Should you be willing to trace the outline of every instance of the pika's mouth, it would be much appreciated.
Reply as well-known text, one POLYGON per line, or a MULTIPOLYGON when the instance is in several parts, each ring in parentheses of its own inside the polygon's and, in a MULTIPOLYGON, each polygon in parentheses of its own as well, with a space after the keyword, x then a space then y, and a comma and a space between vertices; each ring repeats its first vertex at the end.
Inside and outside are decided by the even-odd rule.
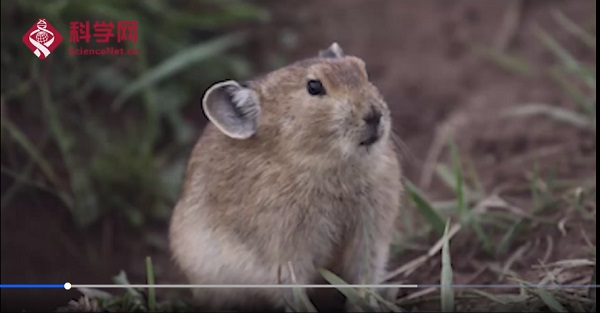
POLYGON ((369 132, 369 133, 366 138, 367 139, 362 140, 360 143, 361 146, 370 146, 376 142, 380 139, 380 134, 379 136, 378 132, 369 132))
POLYGON ((360 146, 370 146, 379 141, 382 136, 383 130, 381 126, 382 125, 368 125, 364 132, 360 142, 360 146))

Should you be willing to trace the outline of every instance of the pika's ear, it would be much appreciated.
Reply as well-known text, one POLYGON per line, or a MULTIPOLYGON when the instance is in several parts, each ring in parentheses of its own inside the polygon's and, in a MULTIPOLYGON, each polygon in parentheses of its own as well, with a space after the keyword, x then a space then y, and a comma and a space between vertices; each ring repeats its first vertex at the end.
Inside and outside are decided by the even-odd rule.
POLYGON ((340 58, 344 56, 344 54, 343 50, 340 45, 336 42, 333 42, 327 49, 319 51, 319 57, 326 58, 340 58))
POLYGON ((258 122, 258 118, 260 114, 260 106, 258 96, 255 91, 249 88, 241 86, 238 82, 231 80, 214 84, 206 91, 202 101, 203 109, 209 120, 222 132, 229 137, 236 139, 246 139, 254 135, 257 129, 258 122))

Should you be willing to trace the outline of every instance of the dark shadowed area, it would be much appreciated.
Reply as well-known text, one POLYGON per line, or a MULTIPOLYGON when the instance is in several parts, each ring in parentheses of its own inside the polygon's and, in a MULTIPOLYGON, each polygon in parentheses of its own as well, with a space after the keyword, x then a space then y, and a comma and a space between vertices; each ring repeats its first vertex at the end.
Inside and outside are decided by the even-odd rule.
MULTIPOLYGON (((365 60, 371 80, 378 86, 392 109, 396 133, 401 140, 403 166, 409 186, 390 269, 390 281, 419 284, 443 284, 440 238, 449 217, 452 240, 449 248, 454 284, 595 284, 596 244, 596 10, 594 1, 356 1, 8 1, 2 1, 1 172, 1 284, 59 283, 94 284, 116 282, 147 283, 147 256, 151 257, 156 283, 185 283, 171 262, 167 244, 167 229, 172 206, 176 200, 186 159, 207 121, 199 104, 204 91, 214 82, 227 79, 247 79, 299 59, 311 57, 335 41, 346 51, 365 60), (138 21, 138 42, 71 43, 70 21, 128 21, 138 21), (63 35, 63 43, 45 60, 39 60, 22 41, 22 36, 42 17, 63 35), (136 49, 138 55, 69 55, 69 48, 76 47, 120 47, 136 49)), ((476 290, 456 290, 452 295, 457 307, 467 310, 487 309, 595 311, 595 290, 581 289, 552 290, 484 288, 476 290)), ((82 296, 78 290, 2 290, 2 312, 15 311, 55 310, 82 296)), ((393 301, 407 311, 439 310, 445 296, 436 288, 399 290, 393 301)), ((188 290, 156 290, 157 301, 176 312, 176 299, 189 300, 188 290)), ((148 311, 146 290, 111 306, 124 310, 148 311)), ((70 305, 86 311, 108 303, 87 299, 70 305)))

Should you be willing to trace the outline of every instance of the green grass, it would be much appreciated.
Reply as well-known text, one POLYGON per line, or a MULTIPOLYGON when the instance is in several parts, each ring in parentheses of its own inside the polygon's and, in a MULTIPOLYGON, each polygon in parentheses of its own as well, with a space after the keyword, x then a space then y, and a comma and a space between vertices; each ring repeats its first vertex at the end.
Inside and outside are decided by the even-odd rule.
MULTIPOLYGON (((2 172, 17 179, 2 200, 2 210, 9 208, 17 195, 35 195, 40 191, 58 197, 71 212, 77 226, 85 228, 110 215, 124 219, 134 226, 140 227, 151 221, 163 221, 168 215, 178 192, 187 150, 195 138, 195 121, 187 120, 185 111, 201 96, 198 92, 216 81, 228 78, 244 78, 251 74, 252 68, 242 56, 232 52, 232 48, 245 43, 245 34, 234 30, 241 23, 266 21, 269 17, 265 9, 240 1, 217 2, 210 0, 188 3, 157 1, 121 1, 85 2, 69 0, 27 1, 2 1, 2 141, 1 146, 3 157, 2 172), (69 55, 69 22, 78 20, 99 21, 136 20, 139 26, 138 43, 128 42, 127 48, 137 48, 140 54, 136 57, 86 57, 69 55), (23 58, 28 53, 21 41, 22 34, 13 29, 27 29, 42 15, 64 36, 62 45, 43 63, 33 57, 23 58), (30 134, 48 134, 43 139, 30 134), (18 25, 14 24, 14 16, 20 16, 18 25), (234 29, 226 33, 225 28, 234 29)), ((92 41, 87 47, 97 47, 92 41)))
MULTIPOLYGON (((147 256, 146 261, 147 284, 150 285, 154 285, 155 283, 154 271, 151 258, 147 256)), ((156 309, 156 300, 155 289, 153 288, 149 288, 148 291, 148 302, 147 307, 149 312, 154 312, 156 309)))
MULTIPOLYGON (((408 195, 417 210, 433 230, 439 235, 442 230, 442 221, 446 216, 456 215, 462 224, 468 225, 478 238, 483 249, 490 255, 505 254, 511 247, 513 242, 532 220, 526 217, 515 218, 508 212, 494 216, 490 213, 481 214, 475 209, 493 198, 497 202, 498 195, 485 194, 478 182, 479 173, 464 168, 464 162, 455 143, 451 140, 449 145, 451 165, 439 164, 437 168, 439 177, 455 195, 455 205, 447 201, 429 203, 423 193, 411 182, 406 182, 408 195), (505 230, 502 242, 494 245, 488 235, 495 227, 505 230), (508 230, 500 226, 500 220, 509 222, 508 230), (464 179, 468 173, 471 185, 464 179)), ((595 65, 586 65, 579 61, 564 47, 543 29, 537 28, 535 32, 540 44, 555 56, 557 64, 548 71, 562 89, 577 105, 577 109, 569 109, 547 104, 536 104, 517 106, 506 111, 506 116, 511 118, 536 116, 541 115, 586 131, 595 132, 596 114, 595 65)), ((491 61, 515 74, 530 74, 541 72, 523 59, 478 47, 475 52, 484 55, 491 61)), ((543 214, 556 205, 552 190, 539 191, 539 172, 534 170, 531 189, 533 194, 533 216, 543 214)), ((558 10, 552 14, 558 23, 595 52, 595 35, 584 30, 558 10)), ((500 198, 502 206, 508 209, 508 204, 500 198)))
MULTIPOLYGON (((577 105, 577 109, 567 109, 549 104, 528 104, 506 111, 507 116, 519 116, 523 117, 538 116, 545 116, 562 123, 566 123, 587 131, 596 132, 596 64, 583 64, 565 47, 558 42, 552 35, 540 27, 536 27, 535 34, 541 44, 554 55, 558 63, 549 69, 541 72, 546 72, 553 77, 566 94, 572 97, 577 105)), ((563 13, 559 11, 554 11, 553 16, 556 22, 578 39, 592 51, 596 52, 595 35, 580 27, 563 13)), ((506 67, 504 63, 498 62, 500 66, 506 67)))
MULTIPOLYGON (((595 220, 595 214, 582 210, 582 199, 595 194, 595 183, 588 184, 586 178, 579 182, 559 183, 554 176, 541 173, 534 167, 530 185, 532 210, 518 215, 514 214, 517 209, 504 199, 502 194, 487 194, 478 182, 479 173, 464 169, 464 163, 455 144, 452 140, 449 144, 450 165, 438 164, 438 176, 454 194, 454 200, 432 202, 419 188, 409 181, 406 182, 407 195, 416 211, 422 216, 428 231, 440 235, 444 219, 453 217, 462 224, 461 233, 470 232, 478 239, 481 250, 496 258, 501 258, 511 251, 515 251, 499 270, 503 277, 511 278, 510 269, 513 263, 528 246, 524 245, 518 250, 515 245, 540 225, 540 220, 549 215, 559 217, 545 220, 542 224, 560 226, 565 220, 558 208, 575 207, 586 220, 595 220), (490 205, 502 211, 491 212, 485 208, 490 205)), ((595 65, 584 65, 546 32, 538 28, 536 33, 542 45, 555 56, 559 63, 548 72, 563 90, 577 105, 576 109, 566 109, 546 104, 524 105, 508 111, 506 116, 511 118, 541 115, 595 134, 595 65)), ((590 303, 584 297, 575 302, 565 291, 524 289, 525 294, 493 294, 476 290, 470 296, 456 295, 457 300, 476 300, 483 297, 505 308, 519 308, 526 311, 527 306, 538 309, 546 309, 557 312, 591 311, 590 303)), ((507 70, 520 75, 533 75, 541 72, 520 58, 499 53, 479 47, 476 51, 507 70)), ((595 50, 595 36, 585 31, 559 12, 554 12, 554 16, 561 25, 591 48, 595 50)), ((399 305, 411 305, 417 303, 438 302, 445 311, 453 310, 453 296, 449 290, 442 287, 439 296, 400 301, 399 305)), ((451 280, 450 257, 445 245, 441 255, 443 270, 440 280, 443 284, 451 280)), ((432 255, 424 255, 398 270, 395 274, 405 274, 409 269, 421 266, 432 255)), ((587 203, 595 208, 595 199, 587 203)))
POLYGON ((442 251, 442 258, 441 283, 441 308, 443 312, 454 312, 455 310, 454 291, 451 287, 453 283, 453 275, 451 261, 450 250, 449 225, 449 220, 446 224, 444 234, 444 241, 442 251))

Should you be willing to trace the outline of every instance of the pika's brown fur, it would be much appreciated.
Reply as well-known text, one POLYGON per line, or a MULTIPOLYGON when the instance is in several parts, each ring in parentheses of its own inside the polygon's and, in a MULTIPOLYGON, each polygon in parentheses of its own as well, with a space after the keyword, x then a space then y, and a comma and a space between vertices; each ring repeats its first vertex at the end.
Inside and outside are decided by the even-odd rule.
MULTIPOLYGON (((204 100, 205 110, 211 121, 191 153, 180 199, 175 207, 170 228, 170 242, 174 259, 192 284, 299 284, 323 283, 318 268, 326 268, 352 284, 379 284, 383 278, 402 194, 401 169, 391 137, 391 121, 388 106, 375 86, 369 82, 364 61, 356 57, 343 55, 338 45, 334 44, 315 58, 300 61, 243 84, 231 81, 207 90, 204 100), (319 80, 324 88, 325 95, 311 95, 307 90, 308 80, 319 80), (382 114, 379 126, 369 129, 367 122, 374 112, 382 114), (365 138, 375 133, 379 139, 371 144, 365 144, 365 138)), ((201 305, 211 309, 242 309, 283 308, 292 298, 292 289, 194 289, 195 297, 201 305)), ((310 296, 315 299, 325 289, 319 289, 310 296)))

